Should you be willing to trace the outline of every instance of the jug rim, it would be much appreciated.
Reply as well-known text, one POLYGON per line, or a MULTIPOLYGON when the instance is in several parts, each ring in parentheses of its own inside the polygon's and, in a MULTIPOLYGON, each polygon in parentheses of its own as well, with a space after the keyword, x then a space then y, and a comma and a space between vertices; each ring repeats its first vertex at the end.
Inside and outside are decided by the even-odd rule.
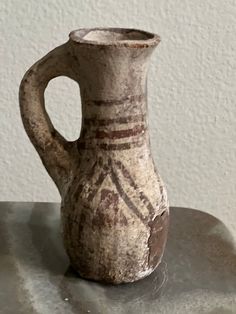
POLYGON ((96 28, 81 28, 70 32, 69 37, 73 42, 81 44, 101 46, 129 47, 132 48, 143 48, 158 45, 161 40, 159 35, 139 29, 129 28, 98 27, 96 28))

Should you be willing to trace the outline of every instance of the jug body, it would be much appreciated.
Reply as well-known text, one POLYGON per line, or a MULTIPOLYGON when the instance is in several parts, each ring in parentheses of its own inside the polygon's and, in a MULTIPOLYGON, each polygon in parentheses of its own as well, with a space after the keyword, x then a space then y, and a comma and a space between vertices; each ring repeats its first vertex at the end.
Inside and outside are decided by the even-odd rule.
POLYGON ((67 190, 62 203, 62 219, 64 244, 73 267, 78 271, 80 275, 86 278, 115 283, 135 281, 148 275, 157 267, 161 260, 166 242, 167 236, 169 213, 166 191, 161 179, 155 170, 152 160, 147 152, 139 148, 132 148, 128 152, 123 150, 119 151, 86 151, 82 152, 78 171, 67 190))

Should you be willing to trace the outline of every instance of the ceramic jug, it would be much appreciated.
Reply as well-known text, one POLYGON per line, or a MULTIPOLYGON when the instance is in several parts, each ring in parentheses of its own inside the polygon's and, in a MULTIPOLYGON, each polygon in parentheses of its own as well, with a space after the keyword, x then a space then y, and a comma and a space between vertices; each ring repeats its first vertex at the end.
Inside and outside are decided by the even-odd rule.
POLYGON ((160 40, 158 35, 139 30, 118 28, 95 28, 93 29, 81 29, 71 32, 66 43, 54 49, 30 68, 26 73, 21 83, 19 96, 22 119, 26 131, 50 176, 54 181, 61 195, 61 216, 64 245, 72 266, 83 278, 113 283, 131 282, 147 276, 158 266, 161 261, 166 242, 169 218, 169 208, 165 186, 154 164, 150 149, 149 132, 147 118, 147 75, 150 56, 160 40), (54 127, 45 109, 44 92, 49 80, 59 76, 66 76, 74 80, 79 84, 82 107, 82 127, 79 139, 69 143, 54 127))

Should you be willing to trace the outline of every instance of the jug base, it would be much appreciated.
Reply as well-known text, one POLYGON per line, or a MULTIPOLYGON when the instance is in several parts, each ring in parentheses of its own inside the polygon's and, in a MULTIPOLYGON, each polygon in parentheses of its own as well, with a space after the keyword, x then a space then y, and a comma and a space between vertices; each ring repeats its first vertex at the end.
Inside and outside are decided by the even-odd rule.
POLYGON ((116 278, 113 276, 109 276, 111 277, 106 276, 106 278, 92 275, 90 275, 80 270, 71 262, 70 261, 70 265, 73 270, 77 275, 83 279, 90 281, 97 282, 104 284, 114 284, 112 285, 126 284, 136 282, 145 278, 151 275, 160 265, 162 261, 162 259, 160 259, 155 267, 148 268, 147 270, 133 274, 132 276, 125 276, 122 278, 116 278))

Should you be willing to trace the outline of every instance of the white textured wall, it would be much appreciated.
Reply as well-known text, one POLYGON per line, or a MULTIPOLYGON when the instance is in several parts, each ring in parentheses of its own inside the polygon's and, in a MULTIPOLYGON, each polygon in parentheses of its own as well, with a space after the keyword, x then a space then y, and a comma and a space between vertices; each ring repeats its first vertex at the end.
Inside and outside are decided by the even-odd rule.
MULTIPOLYGON (((0 200, 43 201, 59 201, 59 195, 54 185, 44 169, 34 149, 31 145, 23 129, 18 108, 18 88, 21 78, 28 67, 54 47, 67 41, 69 31, 82 27, 111 26, 140 28, 158 33, 162 37, 162 41, 153 56, 149 76, 149 102, 152 149, 156 162, 168 188, 171 204, 195 208, 209 212, 221 219, 233 230, 236 222, 236 86, 236 0, 151 0, 147 1, 135 0, 125 1, 93 0, 87 1, 59 0, 55 1, 1 0, 0 7, 1 34, 0 39, 0 72, 1 117, 0 130, 1 141, 0 150, 0 200)), ((78 138, 80 127, 80 104, 79 91, 75 83, 65 78, 58 78, 50 83, 46 93, 47 108, 56 127, 69 139, 78 138)))

